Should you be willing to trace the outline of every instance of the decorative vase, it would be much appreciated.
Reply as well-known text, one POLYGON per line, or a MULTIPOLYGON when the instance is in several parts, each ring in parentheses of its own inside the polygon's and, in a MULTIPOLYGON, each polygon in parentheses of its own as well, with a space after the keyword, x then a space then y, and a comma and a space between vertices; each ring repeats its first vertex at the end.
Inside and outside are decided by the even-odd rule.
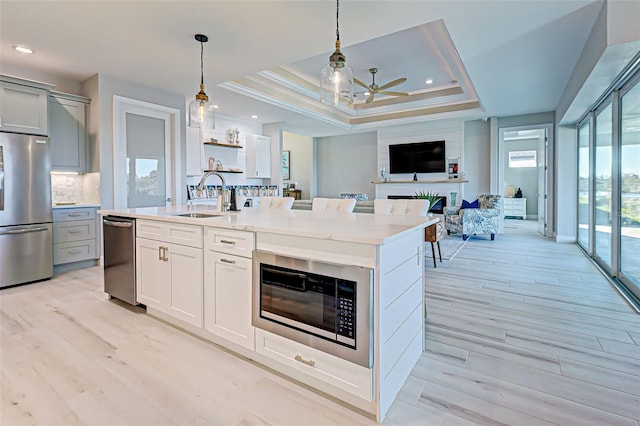
POLYGON ((457 193, 455 192, 451 192, 450 194, 451 202, 451 206, 454 207, 456 206, 457 198, 457 193))

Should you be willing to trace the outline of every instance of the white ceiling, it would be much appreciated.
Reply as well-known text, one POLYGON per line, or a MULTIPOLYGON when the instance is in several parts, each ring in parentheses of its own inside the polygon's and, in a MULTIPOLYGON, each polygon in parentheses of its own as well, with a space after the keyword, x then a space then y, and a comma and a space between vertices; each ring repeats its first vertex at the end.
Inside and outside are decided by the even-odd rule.
POLYGON ((404 102, 338 111, 319 106, 308 89, 316 85, 320 69, 332 51, 335 38, 335 2, 331 0, 309 1, 14 1, 0 0, 0 71, 26 69, 79 81, 99 73, 185 95, 190 100, 197 92, 199 80, 199 44, 192 38, 197 32, 210 36, 204 52, 206 92, 221 107, 218 112, 245 119, 256 113, 261 123, 280 122, 290 132, 317 136, 341 133, 398 122, 458 116, 479 117, 515 115, 555 110, 602 5, 602 0, 420 1, 342 1, 340 5, 340 33, 344 51, 356 77, 370 84, 369 67, 380 68, 375 80, 380 85, 399 77, 408 77, 407 82, 393 89, 414 94, 448 88, 457 90, 455 94, 440 92, 423 100, 404 102), (476 103, 475 107, 453 112, 414 111, 436 106, 449 108, 462 102, 476 103), (20 55, 11 48, 18 43, 35 49, 35 55, 20 55), (373 122, 354 125, 349 119, 374 115, 373 122), (400 112, 411 117, 389 120, 388 114, 400 112), (429 89, 423 84, 427 76, 436 80, 429 89))

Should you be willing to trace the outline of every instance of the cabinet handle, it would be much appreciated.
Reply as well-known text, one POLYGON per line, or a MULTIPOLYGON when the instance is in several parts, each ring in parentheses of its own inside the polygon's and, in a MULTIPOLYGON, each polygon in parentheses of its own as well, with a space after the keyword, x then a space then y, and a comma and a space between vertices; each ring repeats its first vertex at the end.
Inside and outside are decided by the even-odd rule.
POLYGON ((227 240, 221 240, 219 241, 223 244, 227 244, 234 245, 237 243, 235 241, 227 240))
POLYGON ((418 246, 417 249, 417 265, 419 265, 422 263, 420 262, 421 256, 421 246, 418 246))
POLYGON ((224 263, 235 265, 236 261, 234 260, 230 260, 222 258, 219 260, 224 263))
POLYGON ((83 215, 79 213, 70 213, 66 216, 71 217, 80 217, 83 215))
POLYGON ((294 359, 297 361, 312 367, 316 366, 315 365, 315 361, 313 360, 307 360, 303 359, 301 355, 296 355, 294 359))
POLYGON ((164 258, 163 253, 164 247, 160 246, 158 248, 158 260, 163 261, 164 258))
POLYGON ((69 249, 68 254, 77 254, 81 252, 80 250, 70 250, 69 249))
POLYGON ((81 230, 73 229, 69 230, 68 229, 68 233, 69 233, 73 234, 82 232, 81 230))
POLYGON ((164 251, 164 256, 163 261, 166 262, 168 261, 168 257, 167 254, 169 250, 169 248, 167 247, 163 247, 164 251))

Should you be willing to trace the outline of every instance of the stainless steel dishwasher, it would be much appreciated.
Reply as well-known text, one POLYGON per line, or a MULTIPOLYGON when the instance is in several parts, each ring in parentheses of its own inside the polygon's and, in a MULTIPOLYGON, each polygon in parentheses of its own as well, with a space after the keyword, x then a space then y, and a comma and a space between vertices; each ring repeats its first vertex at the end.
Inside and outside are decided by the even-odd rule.
POLYGON ((104 216, 103 221, 104 261, 104 291, 111 296, 133 305, 137 305, 136 297, 135 242, 135 219, 110 216, 104 216))

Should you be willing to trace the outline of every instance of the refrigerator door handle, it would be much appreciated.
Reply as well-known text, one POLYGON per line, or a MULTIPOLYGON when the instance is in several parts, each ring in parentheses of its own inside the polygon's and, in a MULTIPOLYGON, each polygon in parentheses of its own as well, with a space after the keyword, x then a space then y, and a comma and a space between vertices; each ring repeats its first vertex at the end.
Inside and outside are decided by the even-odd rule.
POLYGON ((0 211, 4 210, 5 187, 4 182, 4 167, 3 150, 3 146, 0 146, 0 211))
POLYGON ((0 231, 0 235, 9 235, 22 234, 35 232, 46 231, 49 229, 45 227, 39 227, 37 228, 30 228, 18 229, 6 231, 0 231))
POLYGON ((103 223, 106 225, 110 226, 126 228, 130 228, 132 227, 132 223, 130 222, 120 222, 103 219, 103 223))

